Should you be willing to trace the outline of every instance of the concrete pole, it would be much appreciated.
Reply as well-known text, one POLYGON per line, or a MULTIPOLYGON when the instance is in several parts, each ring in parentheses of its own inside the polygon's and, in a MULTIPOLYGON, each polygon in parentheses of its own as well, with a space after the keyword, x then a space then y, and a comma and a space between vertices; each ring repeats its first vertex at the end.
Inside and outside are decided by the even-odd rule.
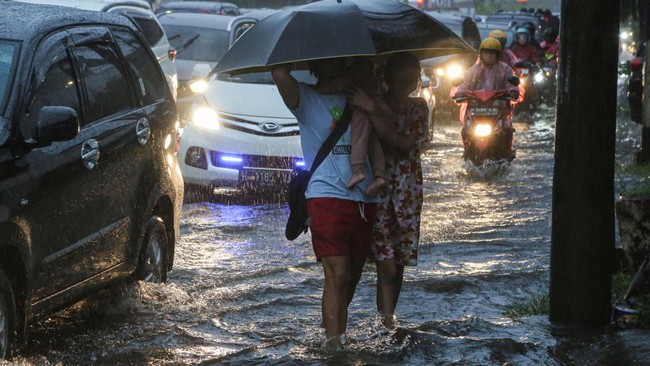
MULTIPOLYGON (((650 96, 650 62, 644 62, 644 84, 642 98, 643 101, 642 106, 642 140, 641 149, 636 155, 636 164, 647 164, 650 160, 650 104, 646 103, 646 99, 650 96)), ((648 30, 648 21, 650 9, 646 0, 644 0, 639 2, 640 35, 639 39, 643 40, 648 40, 650 37, 648 30)), ((646 41, 645 56, 645 60, 650 60, 650 42, 646 41)))
POLYGON ((564 0, 561 6, 561 46, 559 71, 552 215, 550 293, 550 321, 557 324, 588 326, 609 324, 611 316, 611 281, 614 253, 614 168, 618 47, 619 31, 619 0, 564 0))

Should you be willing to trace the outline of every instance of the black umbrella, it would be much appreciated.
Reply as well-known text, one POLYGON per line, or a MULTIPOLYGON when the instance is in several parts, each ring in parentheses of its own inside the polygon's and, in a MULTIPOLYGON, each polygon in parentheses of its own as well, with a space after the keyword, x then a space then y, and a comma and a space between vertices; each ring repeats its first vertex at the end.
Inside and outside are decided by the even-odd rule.
MULTIPOLYGON (((224 56, 213 72, 242 73, 264 71, 267 66, 291 62, 298 62, 325 58, 355 56, 375 56, 404 51, 412 51, 421 59, 459 53, 475 52, 475 50, 443 24, 419 10, 395 0, 323 0, 292 8, 280 10, 259 22, 240 37, 224 56)), ((305 62, 298 67, 306 68, 305 62)))

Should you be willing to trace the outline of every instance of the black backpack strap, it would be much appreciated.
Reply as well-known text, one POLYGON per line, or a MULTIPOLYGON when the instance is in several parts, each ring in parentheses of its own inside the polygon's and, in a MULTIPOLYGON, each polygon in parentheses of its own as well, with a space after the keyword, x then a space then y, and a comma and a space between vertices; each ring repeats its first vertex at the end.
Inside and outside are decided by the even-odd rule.
POLYGON ((314 173, 317 168, 328 155, 337 142, 348 128, 353 112, 351 107, 346 103, 343 113, 341 117, 336 123, 335 127, 332 131, 319 150, 310 169, 310 176, 314 173))

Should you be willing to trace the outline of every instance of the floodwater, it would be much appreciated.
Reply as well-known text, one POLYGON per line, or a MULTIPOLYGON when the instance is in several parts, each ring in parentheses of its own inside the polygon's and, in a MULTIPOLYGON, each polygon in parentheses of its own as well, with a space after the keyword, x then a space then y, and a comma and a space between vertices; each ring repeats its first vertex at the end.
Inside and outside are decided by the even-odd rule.
MULTIPOLYGON (((392 332, 379 325, 375 308, 375 266, 368 264, 351 307, 345 351, 337 353, 322 352, 323 330, 319 327, 323 269, 314 260, 308 235, 288 243, 283 235, 287 209, 282 203, 223 195, 209 202, 186 203, 183 213, 181 239, 177 246, 175 266, 166 285, 139 284, 87 301, 36 324, 24 355, 13 361, 22 365, 361 365, 637 365, 650 363, 649 331, 605 329, 591 331, 553 328, 544 314, 511 320, 505 313, 509 306, 547 295, 549 279, 554 122, 554 111, 548 108, 528 121, 516 121, 517 158, 504 170, 493 169, 486 175, 462 165, 458 123, 450 122, 436 125, 434 148, 424 156, 425 190, 419 266, 407 269, 398 311, 399 327, 392 332)), ((639 146, 639 127, 623 119, 619 124, 617 161, 624 164, 639 146)))

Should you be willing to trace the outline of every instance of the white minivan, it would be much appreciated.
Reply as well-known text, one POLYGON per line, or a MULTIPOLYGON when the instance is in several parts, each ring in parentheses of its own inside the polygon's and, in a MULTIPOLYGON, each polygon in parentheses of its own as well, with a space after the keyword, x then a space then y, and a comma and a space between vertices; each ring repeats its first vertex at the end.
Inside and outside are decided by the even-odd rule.
MULTIPOLYGON (((300 135, 297 121, 284 104, 269 72, 262 72, 232 76, 228 74, 212 74, 209 78, 208 89, 202 97, 197 97, 191 108, 189 120, 186 124, 180 143, 178 158, 185 184, 207 187, 211 190, 226 187, 251 191, 283 191, 295 170, 304 168, 300 143, 300 135)), ((293 71, 294 77, 300 81, 313 84, 316 79, 307 71, 293 71)))

